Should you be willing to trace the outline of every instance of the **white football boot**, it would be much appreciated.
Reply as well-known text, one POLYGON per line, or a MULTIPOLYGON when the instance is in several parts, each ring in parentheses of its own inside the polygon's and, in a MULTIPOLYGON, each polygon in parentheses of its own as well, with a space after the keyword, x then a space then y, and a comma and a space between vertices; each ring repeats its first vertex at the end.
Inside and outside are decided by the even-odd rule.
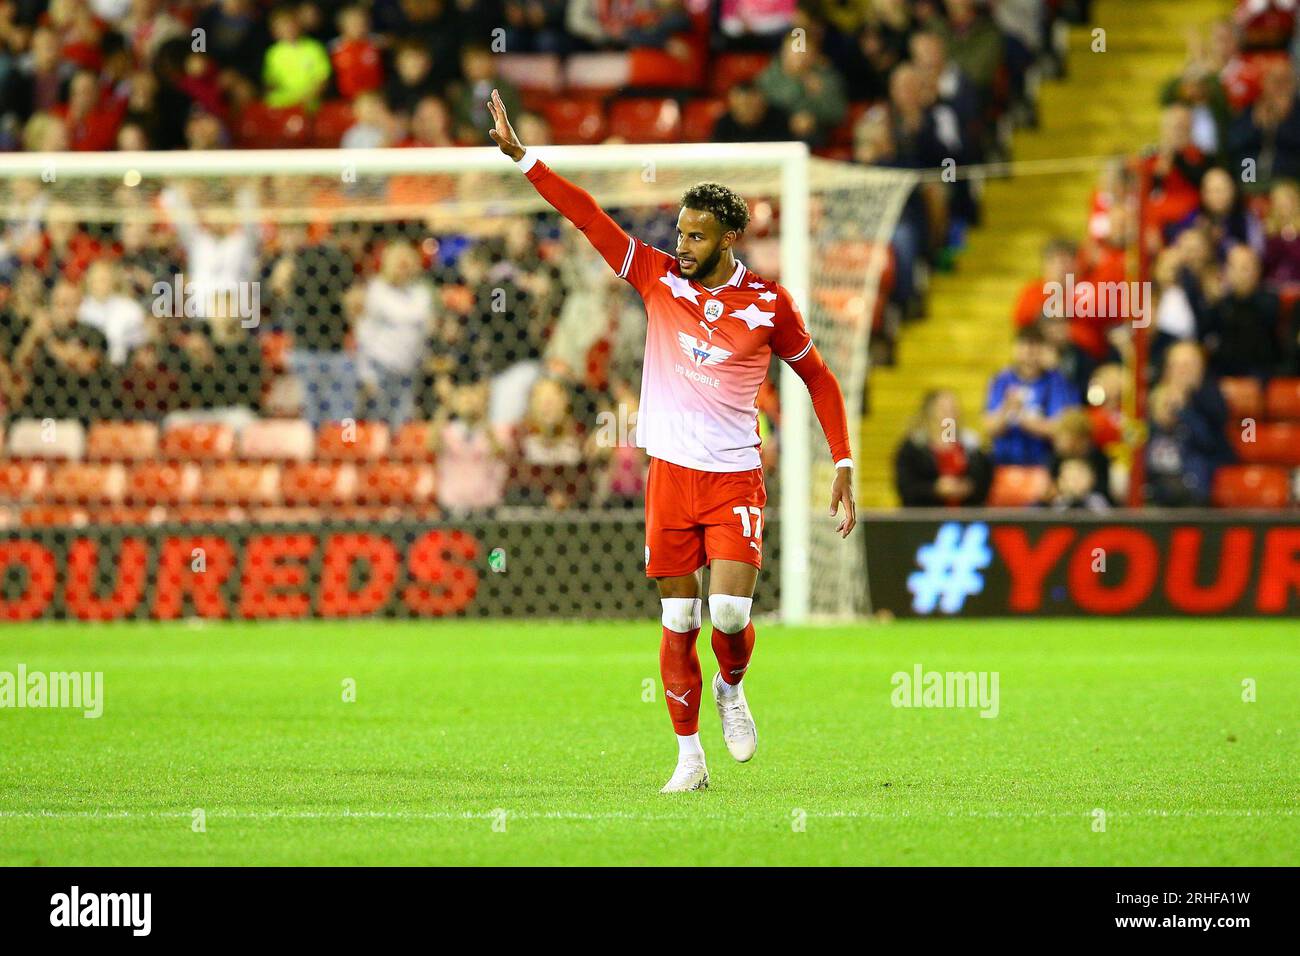
POLYGON ((703 755, 690 754, 681 756, 674 773, 671 778, 659 792, 664 793, 670 793, 694 791, 707 789, 709 784, 709 778, 706 764, 703 755))
POLYGON ((747 762, 753 757, 757 746, 757 731, 746 701, 742 685, 734 685, 734 693, 727 695, 722 694, 722 675, 717 673, 713 682, 713 693, 722 725, 724 740, 729 751, 737 762, 747 762))

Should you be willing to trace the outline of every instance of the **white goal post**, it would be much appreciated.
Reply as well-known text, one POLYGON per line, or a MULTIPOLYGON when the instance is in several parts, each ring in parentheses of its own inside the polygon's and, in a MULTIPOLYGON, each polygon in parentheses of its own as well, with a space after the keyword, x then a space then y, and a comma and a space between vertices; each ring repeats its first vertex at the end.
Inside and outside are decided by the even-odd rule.
MULTIPOLYGON (((703 179, 724 182, 761 207, 739 251, 760 274, 776 272, 804 312, 816 343, 843 386, 856 458, 892 452, 859 446, 869 340, 883 274, 889 262, 888 243, 917 177, 911 172, 864 167, 812 157, 803 143, 560 146, 537 146, 535 152, 557 171, 589 190, 603 207, 659 209, 665 218, 687 187, 703 179)), ((32 214, 32 182, 62 197, 82 219, 110 222, 151 209, 162 186, 179 179, 259 183, 258 214, 265 222, 365 219, 420 220, 431 231, 472 222, 486 225, 501 217, 529 215, 550 208, 496 147, 479 148, 72 153, 13 153, 0 156, 0 203, 10 224, 32 214), (309 182, 325 179, 352 185, 386 177, 437 178, 443 183, 434 201, 386 196, 381 191, 357 189, 355 198, 323 210, 313 204, 309 182)), ((865 592, 865 527, 841 542, 825 512, 834 470, 804 386, 784 364, 780 376, 780 610, 783 621, 798 623, 821 617, 840 618, 862 612, 865 592)), ((230 203, 207 214, 237 222, 249 214, 230 203)))

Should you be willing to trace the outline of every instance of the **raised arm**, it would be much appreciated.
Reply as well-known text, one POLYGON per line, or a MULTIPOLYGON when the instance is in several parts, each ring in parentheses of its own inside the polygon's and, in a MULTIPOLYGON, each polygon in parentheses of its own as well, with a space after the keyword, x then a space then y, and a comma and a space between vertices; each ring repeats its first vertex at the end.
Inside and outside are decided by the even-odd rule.
POLYGON ((488 134, 505 154, 517 163, 541 196, 578 228, 620 278, 626 275, 633 246, 632 238, 607 214, 600 207, 589 193, 557 174, 534 156, 529 155, 513 129, 498 92, 494 90, 488 104, 495 125, 488 134))

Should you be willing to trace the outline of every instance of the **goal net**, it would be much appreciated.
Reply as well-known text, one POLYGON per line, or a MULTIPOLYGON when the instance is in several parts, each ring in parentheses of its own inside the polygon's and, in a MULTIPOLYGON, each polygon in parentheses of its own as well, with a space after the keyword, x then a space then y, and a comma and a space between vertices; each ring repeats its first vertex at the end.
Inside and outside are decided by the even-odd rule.
MULTIPOLYGON (((583 577, 617 569, 621 583, 640 573, 639 523, 646 462, 633 443, 646 319, 637 299, 496 149, 411 150, 8 155, 0 159, 0 199, 5 225, 0 245, 0 377, 5 423, 0 519, 11 537, 40 536, 61 561, 86 560, 71 529, 216 528, 239 539, 232 561, 239 563, 256 529, 402 522, 447 530, 486 520, 474 550, 480 597, 500 591, 494 575, 521 546, 493 547, 493 538, 523 534, 533 558, 531 576, 548 579, 554 599, 523 601, 529 583, 514 575, 515 602, 479 604, 500 613, 641 613, 644 594, 583 577)), ((738 251, 747 266, 790 287, 824 356, 842 382, 858 457, 890 451, 858 447, 870 338, 890 260, 888 241, 913 184, 910 174, 815 160, 801 144, 539 147, 543 160, 590 192, 631 234, 671 250, 678 199, 695 182, 714 179, 738 189, 751 203, 752 224, 738 251)), ((860 612, 866 586, 861 532, 841 542, 826 511, 834 469, 802 383, 778 361, 759 401, 769 484, 767 602, 788 621, 860 612)), ((341 593, 363 595, 387 560, 385 549, 334 565, 324 541, 300 562, 320 586, 307 611, 331 607, 325 578, 342 568, 341 593)), ((92 555, 100 581, 89 599, 95 608, 127 586, 120 552, 103 546, 92 555)), ((135 615, 171 606, 151 579, 167 570, 165 547, 151 542, 135 615)), ((438 575, 399 548, 390 600, 399 604, 404 582, 438 575)), ((230 614, 249 579, 246 565, 223 578, 230 614)), ((31 583, 9 580, 3 600, 19 600, 31 583)), ((203 613, 196 584, 181 605, 203 613)))

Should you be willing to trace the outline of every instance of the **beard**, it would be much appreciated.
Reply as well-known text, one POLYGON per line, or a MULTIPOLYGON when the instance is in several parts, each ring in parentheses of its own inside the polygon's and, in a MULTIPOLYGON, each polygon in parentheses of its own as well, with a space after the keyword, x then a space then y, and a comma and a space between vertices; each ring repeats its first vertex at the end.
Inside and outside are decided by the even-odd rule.
POLYGON ((723 249, 719 246, 712 255, 705 259, 697 259, 692 276, 697 277, 705 276, 711 274, 718 265, 720 261, 723 249))

